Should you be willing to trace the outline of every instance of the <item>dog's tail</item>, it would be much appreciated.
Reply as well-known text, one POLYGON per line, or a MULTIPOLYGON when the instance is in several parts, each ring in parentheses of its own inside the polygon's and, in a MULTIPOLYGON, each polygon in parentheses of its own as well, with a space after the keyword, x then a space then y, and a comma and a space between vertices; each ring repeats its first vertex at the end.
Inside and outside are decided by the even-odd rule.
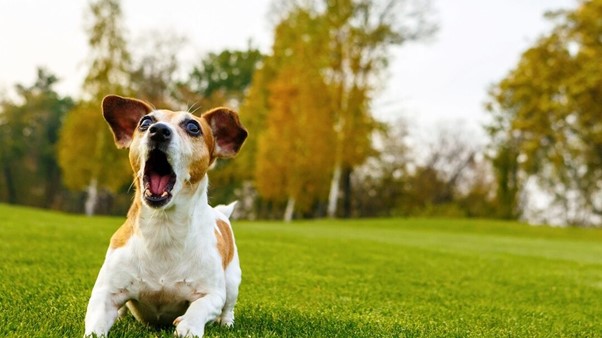
POLYGON ((217 205, 214 209, 220 212, 226 216, 228 219, 231 216, 238 201, 235 201, 227 205, 217 205))

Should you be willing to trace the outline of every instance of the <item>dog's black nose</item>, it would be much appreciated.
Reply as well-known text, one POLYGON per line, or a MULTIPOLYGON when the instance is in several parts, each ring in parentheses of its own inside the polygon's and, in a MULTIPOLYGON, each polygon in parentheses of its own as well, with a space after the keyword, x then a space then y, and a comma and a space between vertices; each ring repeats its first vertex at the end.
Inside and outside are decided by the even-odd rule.
POLYGON ((160 123, 156 123, 149 128, 150 138, 152 140, 156 142, 163 142, 167 141, 171 139, 172 132, 168 126, 164 124, 160 123))

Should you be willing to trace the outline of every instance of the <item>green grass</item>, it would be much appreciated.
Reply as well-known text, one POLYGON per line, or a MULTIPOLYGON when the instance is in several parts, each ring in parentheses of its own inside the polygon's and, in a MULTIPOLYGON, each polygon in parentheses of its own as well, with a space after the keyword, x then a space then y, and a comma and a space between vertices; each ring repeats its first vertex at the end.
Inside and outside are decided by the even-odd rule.
MULTIPOLYGON (((209 337, 573 337, 602 337, 602 230, 536 228, 514 223, 483 220, 418 219, 387 219, 389 220, 311 221, 286 224, 275 222, 236 222, 234 228, 242 262, 243 278, 234 328, 230 329, 209 325, 205 335, 209 337)), ((0 337, 80 337, 83 333, 83 321, 88 298, 111 234, 122 223, 122 218, 95 217, 91 218, 0 205, 0 337)), ((110 337, 172 337, 173 329, 159 332, 143 326, 131 318, 118 321, 111 331, 110 337)))

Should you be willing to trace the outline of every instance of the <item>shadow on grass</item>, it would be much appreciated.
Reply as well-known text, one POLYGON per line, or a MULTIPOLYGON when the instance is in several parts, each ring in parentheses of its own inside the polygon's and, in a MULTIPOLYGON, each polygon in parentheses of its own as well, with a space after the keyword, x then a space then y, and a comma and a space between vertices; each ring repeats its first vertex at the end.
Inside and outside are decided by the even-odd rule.
MULTIPOLYGON (((252 308, 247 307, 238 311, 234 328, 225 328, 213 323, 206 325, 205 337, 417 337, 425 335, 417 331, 402 328, 399 324, 387 325, 361 320, 341 319, 328 315, 307 314, 296 311, 256 307, 252 308)), ((130 315, 117 322, 111 330, 110 337, 136 338, 143 337, 159 337, 164 338, 173 337, 174 327, 159 330, 147 327, 137 321, 130 315)))

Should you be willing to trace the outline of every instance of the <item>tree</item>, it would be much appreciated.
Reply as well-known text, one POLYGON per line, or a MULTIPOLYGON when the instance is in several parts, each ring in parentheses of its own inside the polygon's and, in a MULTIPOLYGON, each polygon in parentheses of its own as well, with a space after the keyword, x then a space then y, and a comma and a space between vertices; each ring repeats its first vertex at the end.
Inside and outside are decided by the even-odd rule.
POLYGON ((118 0, 98 0, 90 3, 88 15, 90 22, 86 28, 90 47, 88 73, 83 84, 84 97, 67 116, 59 141, 59 162, 65 177, 65 184, 70 188, 76 190, 87 189, 86 214, 90 215, 94 213, 97 204, 99 189, 114 192, 131 180, 126 153, 118 151, 114 145, 112 136, 100 113, 100 102, 105 95, 112 94, 127 95, 130 81, 131 62, 125 39, 121 8, 118 0))
POLYGON ((330 111, 327 88, 320 73, 319 58, 316 58, 317 48, 323 43, 316 43, 315 39, 323 39, 322 35, 317 33, 319 25, 309 12, 298 9, 276 27, 272 55, 266 59, 251 89, 247 102, 241 111, 241 116, 250 121, 250 132, 261 132, 256 145, 250 146, 257 151, 255 160, 250 162, 255 174, 255 182, 260 196, 278 204, 286 201, 285 220, 291 220, 296 210, 303 212, 308 211, 315 201, 326 198, 328 172, 332 166, 329 146, 332 142, 332 115, 330 111), (299 32, 305 32, 306 36, 299 36, 299 32))
POLYGON ((265 131, 267 118, 269 111, 270 83, 275 76, 275 72, 267 57, 257 68, 253 76, 252 82, 240 107, 240 118, 242 123, 247 129, 250 135, 245 142, 244 150, 239 153, 236 160, 228 162, 230 166, 234 168, 235 175, 242 184, 237 189, 237 197, 241 203, 237 208, 237 214, 241 214, 250 219, 254 219, 258 217, 266 217, 266 201, 259 196, 256 190, 255 177, 257 172, 256 167, 258 155, 258 144, 259 136, 265 131))
POLYGON ((505 219, 515 219, 519 217, 521 211, 518 198, 521 191, 520 186, 521 184, 518 159, 518 155, 516 152, 516 146, 512 144, 501 144, 496 152, 492 162, 495 173, 497 185, 496 191, 497 217, 505 219))
POLYGON ((260 137, 257 159, 256 178, 257 187, 261 195, 269 199, 277 201, 283 197, 287 199, 284 220, 291 221, 295 208, 305 212, 315 201, 326 197, 328 180, 328 172, 323 172, 332 166, 331 158, 328 147, 332 142, 332 133, 328 131, 332 123, 332 117, 328 109, 327 98, 316 94, 326 92, 326 88, 320 77, 310 73, 307 68, 291 65, 291 68, 281 72, 278 78, 273 82, 271 90, 271 112, 268 118, 266 131, 260 137))
POLYGON ((356 169, 353 175, 354 185, 360 188, 352 194, 353 216, 361 217, 422 216, 489 217, 495 212, 493 197, 493 185, 492 170, 487 159, 483 156, 479 148, 474 145, 474 138, 469 138, 470 133, 454 124, 453 129, 439 127, 433 134, 439 135, 428 144, 413 141, 407 130, 407 122, 399 120, 389 126, 385 134, 376 138, 377 153, 356 169))
POLYGON ((217 96, 222 100, 221 104, 227 104, 232 107, 237 109, 244 98, 245 92, 251 83, 252 78, 258 64, 262 60, 263 56, 260 51, 249 44, 248 50, 225 50, 218 53, 211 53, 201 60, 201 65, 193 68, 188 80, 188 87, 194 92, 205 98, 211 98, 217 96))
POLYGON ((0 197, 10 203, 26 204, 41 207, 56 207, 60 204, 61 180, 60 173, 55 154, 58 137, 58 132, 63 116, 73 106, 73 101, 68 97, 62 97, 55 92, 53 87, 59 81, 54 75, 42 68, 38 68, 36 81, 33 85, 28 87, 21 85, 16 85, 17 100, 13 101, 6 100, 1 103, 0 126, 0 138, 2 146, 0 150, 0 162, 2 166, 0 185, 7 195, 0 197))
POLYGON ((565 210, 565 223, 582 224, 591 222, 593 214, 602 214, 602 206, 598 187, 602 179, 602 122, 599 118, 602 114, 602 70, 599 66, 599 61, 602 56, 602 47, 599 42, 599 37, 602 33, 602 24, 598 19, 598 14, 602 9, 602 0, 582 1, 575 10, 553 13, 548 16, 557 24, 550 33, 540 38, 533 46, 523 53, 518 64, 506 77, 492 88, 488 108, 494 119, 488 130, 492 138, 492 147, 496 153, 496 168, 500 173, 498 181, 501 190, 497 199, 508 209, 512 209, 522 186, 528 177, 535 177, 541 188, 556 199, 555 206, 565 210))
POLYGON ((409 135, 406 120, 400 119, 388 125, 387 129, 375 135, 376 152, 361 165, 356 168, 352 176, 354 189, 352 193, 352 205, 354 212, 351 216, 356 217, 388 217, 403 214, 400 209, 407 189, 407 183, 412 167, 417 164, 413 162, 416 155, 411 153, 411 148, 408 144, 409 135))
MULTIPOLYGON (((371 115, 369 109, 378 78, 386 68, 389 48, 394 45, 400 45, 407 41, 421 39, 434 33, 435 26, 427 21, 425 2, 410 2, 395 0, 380 1, 372 0, 327 0, 325 14, 327 36, 330 41, 327 46, 328 66, 325 73, 332 95, 332 109, 335 114, 334 130, 336 135, 334 168, 329 192, 328 215, 333 218, 336 214, 340 181, 348 182, 354 168, 365 160, 373 150, 371 143, 372 132, 378 127, 371 115)), ((345 196, 350 196, 351 186, 345 185, 345 196)), ((350 211, 345 209, 344 214, 348 216, 350 211)))
MULTIPOLYGON (((330 216, 335 216, 340 185, 343 181, 347 203, 346 214, 349 214, 352 169, 373 153, 372 140, 373 132, 382 127, 370 115, 370 105, 379 77, 386 68, 389 47, 432 34, 433 26, 423 20, 424 11, 405 12, 407 3, 394 0, 383 2, 373 1, 331 0, 325 1, 290 1, 280 5, 280 17, 275 29, 273 54, 265 63, 266 72, 263 76, 263 83, 254 83, 253 86, 266 86, 271 89, 270 83, 279 79, 281 73, 287 73, 289 82, 302 86, 316 85, 296 80, 298 73, 291 70, 290 64, 296 63, 302 66, 305 72, 313 72, 322 84, 323 91, 313 91, 314 99, 319 96, 325 98, 327 115, 331 124, 326 132, 331 143, 326 151, 331 157, 332 168, 321 168, 322 172, 330 176, 328 212, 330 216), (401 18, 412 18, 402 28, 401 18)), ((263 130, 270 127, 269 121, 277 100, 288 100, 287 96, 276 96, 259 89, 249 91, 259 97, 249 96, 248 100, 254 104, 263 104, 264 108, 255 109, 267 113, 263 130), (274 97, 272 101, 265 98, 274 97)), ((287 153, 288 158, 296 157, 297 153, 287 153)), ((263 151, 258 148, 258 155, 263 151)))
POLYGON ((490 210, 491 198, 489 197, 492 189, 485 161, 478 146, 474 144, 474 140, 467 131, 453 123, 453 127, 439 127, 435 134, 439 135, 427 146, 419 148, 420 154, 413 154, 413 158, 422 157, 422 161, 414 161, 412 170, 408 174, 403 181, 404 190, 398 211, 407 215, 437 215, 466 217, 471 216, 489 216, 485 212, 490 210), (473 204, 476 200, 483 210, 481 211, 471 205, 468 200, 473 204), (482 201, 477 200, 482 197, 482 201))

